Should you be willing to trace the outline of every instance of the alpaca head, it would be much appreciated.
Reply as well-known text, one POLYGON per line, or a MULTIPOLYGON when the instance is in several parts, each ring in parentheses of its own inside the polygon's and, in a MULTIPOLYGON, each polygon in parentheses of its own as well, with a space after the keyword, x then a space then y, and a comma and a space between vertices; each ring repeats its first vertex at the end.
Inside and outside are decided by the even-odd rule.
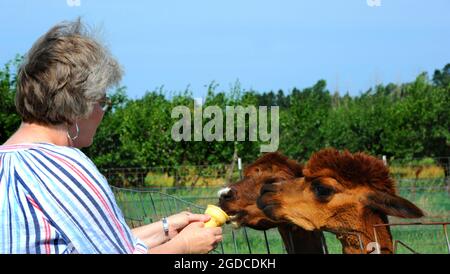
POLYGON ((241 180, 228 186, 220 191, 219 205, 225 212, 231 216, 233 224, 238 227, 242 225, 248 226, 255 229, 263 230, 275 227, 278 223, 269 218, 257 207, 256 202, 265 178, 273 176, 285 179, 290 179, 302 176, 302 166, 296 162, 277 152, 273 153, 267 153, 258 159, 244 170, 244 178, 241 180))
POLYGON ((265 179, 258 202, 258 207, 273 220, 288 221, 308 230, 321 229, 337 233, 358 232, 365 233, 374 223, 387 223, 387 215, 395 216, 403 218, 418 218, 423 216, 422 211, 409 201, 397 195, 394 182, 390 177, 388 169, 381 160, 361 153, 352 154, 347 151, 342 152, 332 149, 325 149, 313 155, 303 171, 304 177, 286 181, 282 178, 273 177, 265 179))

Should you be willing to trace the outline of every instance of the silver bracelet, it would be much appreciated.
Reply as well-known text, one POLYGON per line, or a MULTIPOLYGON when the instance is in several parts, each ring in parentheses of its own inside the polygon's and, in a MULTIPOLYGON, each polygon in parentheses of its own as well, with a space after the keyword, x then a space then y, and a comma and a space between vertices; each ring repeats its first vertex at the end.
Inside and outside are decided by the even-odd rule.
POLYGON ((168 222, 167 217, 163 217, 162 219, 163 229, 166 236, 169 236, 169 226, 168 222))

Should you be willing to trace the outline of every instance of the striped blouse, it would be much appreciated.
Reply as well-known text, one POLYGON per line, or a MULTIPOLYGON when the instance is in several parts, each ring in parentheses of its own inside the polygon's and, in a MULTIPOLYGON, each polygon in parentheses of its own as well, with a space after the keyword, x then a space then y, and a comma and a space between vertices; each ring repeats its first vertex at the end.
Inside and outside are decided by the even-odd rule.
POLYGON ((5 146, 0 146, 0 254, 11 253, 40 253, 49 254, 88 253, 147 253, 147 246, 133 235, 116 203, 114 196, 106 180, 89 158, 78 149, 40 143, 5 146))

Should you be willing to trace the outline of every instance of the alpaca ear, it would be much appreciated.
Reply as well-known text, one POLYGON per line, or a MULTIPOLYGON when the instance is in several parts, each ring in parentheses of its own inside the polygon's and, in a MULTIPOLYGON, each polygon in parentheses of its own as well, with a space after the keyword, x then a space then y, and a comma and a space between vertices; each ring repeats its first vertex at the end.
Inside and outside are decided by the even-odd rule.
POLYGON ((288 159, 287 164, 289 168, 294 174, 295 177, 303 177, 303 165, 294 160, 290 159, 288 159))
POLYGON ((416 206, 411 202, 405 199, 398 196, 382 192, 377 191, 368 195, 365 202, 367 207, 384 213, 387 215, 399 217, 404 218, 419 218, 424 216, 423 211, 416 206))

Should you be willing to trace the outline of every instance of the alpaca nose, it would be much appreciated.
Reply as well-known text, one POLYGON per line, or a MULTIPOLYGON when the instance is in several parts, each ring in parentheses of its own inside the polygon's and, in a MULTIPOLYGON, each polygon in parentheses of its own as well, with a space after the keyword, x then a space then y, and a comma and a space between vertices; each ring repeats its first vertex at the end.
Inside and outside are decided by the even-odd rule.
POLYGON ((220 192, 219 200, 222 201, 231 201, 235 199, 236 197, 236 190, 232 188, 224 188, 226 189, 222 189, 220 192))

